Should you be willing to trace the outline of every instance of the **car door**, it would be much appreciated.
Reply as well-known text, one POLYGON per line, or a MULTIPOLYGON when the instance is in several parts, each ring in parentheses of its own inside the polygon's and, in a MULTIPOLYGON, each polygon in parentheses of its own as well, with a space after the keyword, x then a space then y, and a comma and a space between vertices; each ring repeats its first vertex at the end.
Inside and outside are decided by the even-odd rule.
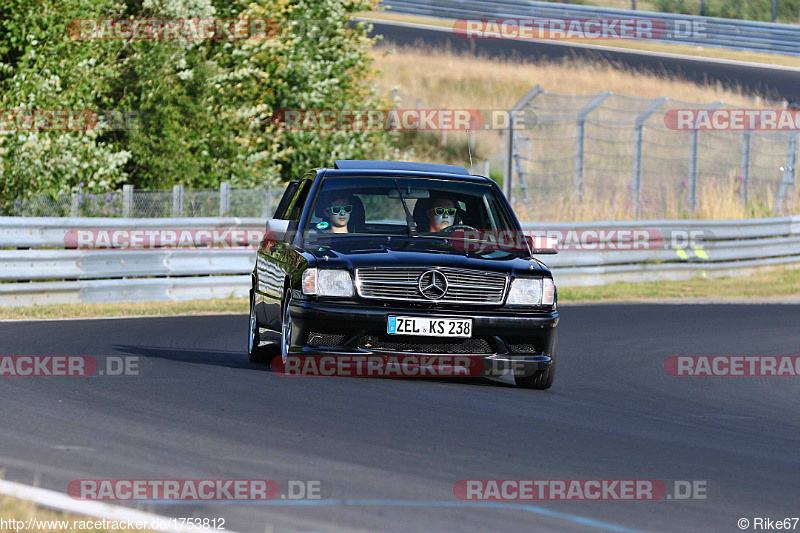
POLYGON ((280 207, 276 212, 276 218, 289 221, 289 229, 283 239, 264 242, 257 255, 257 277, 259 298, 263 303, 264 319, 263 326, 276 332, 280 331, 282 315, 281 305, 287 276, 296 268, 298 254, 291 242, 295 234, 303 208, 313 181, 313 175, 305 177, 296 186, 289 200, 285 202, 287 194, 281 201, 280 207))

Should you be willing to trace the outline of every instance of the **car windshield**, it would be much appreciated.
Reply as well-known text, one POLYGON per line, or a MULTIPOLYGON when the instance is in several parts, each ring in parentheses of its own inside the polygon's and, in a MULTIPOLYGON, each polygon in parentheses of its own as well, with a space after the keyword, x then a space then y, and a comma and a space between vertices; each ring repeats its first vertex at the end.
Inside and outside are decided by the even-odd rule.
POLYGON ((305 228, 304 239, 312 239, 322 234, 345 238, 355 236, 411 236, 443 238, 460 228, 499 230, 514 229, 516 225, 509 216, 505 201, 490 184, 433 178, 381 177, 326 177, 312 207, 312 214, 305 228), (414 227, 410 227, 409 218, 414 221, 414 227))

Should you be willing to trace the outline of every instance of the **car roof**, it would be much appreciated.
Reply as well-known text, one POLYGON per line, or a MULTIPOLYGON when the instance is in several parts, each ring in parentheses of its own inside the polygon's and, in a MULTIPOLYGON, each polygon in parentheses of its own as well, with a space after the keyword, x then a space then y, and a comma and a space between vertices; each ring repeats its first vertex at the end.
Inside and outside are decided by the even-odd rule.
POLYGON ((372 160, 335 160, 335 168, 341 170, 378 170, 405 171, 424 172, 444 174, 470 175, 466 168, 456 165, 434 164, 411 162, 383 161, 372 160))

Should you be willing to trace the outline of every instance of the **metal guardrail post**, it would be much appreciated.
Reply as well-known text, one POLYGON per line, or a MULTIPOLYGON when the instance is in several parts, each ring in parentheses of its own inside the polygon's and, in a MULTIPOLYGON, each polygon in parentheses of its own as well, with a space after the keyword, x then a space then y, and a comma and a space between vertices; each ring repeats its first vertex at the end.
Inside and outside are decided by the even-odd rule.
POLYGON ((173 207, 172 209, 173 217, 182 217, 184 213, 184 189, 183 185, 173 185, 173 207))
POLYGON ((648 108, 638 115, 635 121, 635 130, 633 167, 632 198, 633 214, 634 218, 639 218, 641 214, 641 185, 643 126, 645 121, 668 100, 668 97, 660 97, 652 102, 648 108))
POLYGON ((546 91, 538 84, 533 88, 509 111, 506 133, 506 152, 504 165, 503 186, 503 191, 509 202, 512 201, 512 182, 514 159, 514 146, 515 142, 514 121, 517 112, 527 105, 540 94, 546 91))
MULTIPOLYGON (((695 212, 697 204, 698 172, 698 152, 699 130, 694 128, 691 132, 689 165, 688 196, 687 201, 691 212, 695 212)), ((724 102, 718 101, 709 105, 707 109, 711 111, 719 107, 724 102)))
POLYGON ((749 190, 748 192, 750 173, 750 158, 751 136, 751 132, 746 130, 743 134, 742 143, 742 176, 740 193, 742 204, 746 206, 749 200, 749 190))
POLYGON ((123 205, 123 218, 129 218, 132 216, 133 208, 133 195, 134 185, 123 185, 122 201, 123 205))
POLYGON ((595 109, 609 96, 614 93, 610 91, 606 91, 599 94, 586 106, 578 113, 576 121, 575 168, 573 188, 574 188, 574 198, 579 201, 583 201, 584 183, 584 179, 583 175, 584 167, 584 149, 585 127, 585 121, 588 115, 595 109))
POLYGON ((796 131, 791 134, 789 146, 789 151, 786 164, 783 168, 783 178, 779 190, 778 196, 775 207, 775 215, 777 216, 782 211, 784 202, 786 198, 788 191, 792 190, 796 191, 797 187, 798 165, 798 132, 796 131))
POLYGON ((229 216, 230 208, 230 182, 222 182, 220 186, 220 200, 219 207, 220 205, 219 216, 224 217, 229 216))

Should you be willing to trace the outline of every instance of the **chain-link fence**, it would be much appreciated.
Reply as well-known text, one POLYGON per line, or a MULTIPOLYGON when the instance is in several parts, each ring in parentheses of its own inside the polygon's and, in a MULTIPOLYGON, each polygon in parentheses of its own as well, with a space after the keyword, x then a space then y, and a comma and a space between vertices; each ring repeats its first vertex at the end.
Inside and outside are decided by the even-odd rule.
POLYGON ((17 199, 14 205, 14 216, 59 217, 121 217, 144 218, 173 217, 213 217, 222 216, 267 218, 273 214, 284 188, 246 189, 232 189, 225 183, 218 189, 185 189, 181 186, 176 186, 171 190, 136 190, 130 186, 125 186, 124 190, 102 194, 77 193, 55 197, 40 195, 17 199))
POLYGON ((785 131, 677 129, 672 120, 681 109, 695 112, 738 109, 720 102, 701 104, 664 98, 652 99, 605 93, 593 95, 554 94, 537 86, 513 110, 523 117, 522 123, 506 130, 506 141, 513 139, 506 149, 505 190, 524 220, 617 220, 633 218, 743 218, 796 213, 799 207, 797 185, 798 130, 785 131))

